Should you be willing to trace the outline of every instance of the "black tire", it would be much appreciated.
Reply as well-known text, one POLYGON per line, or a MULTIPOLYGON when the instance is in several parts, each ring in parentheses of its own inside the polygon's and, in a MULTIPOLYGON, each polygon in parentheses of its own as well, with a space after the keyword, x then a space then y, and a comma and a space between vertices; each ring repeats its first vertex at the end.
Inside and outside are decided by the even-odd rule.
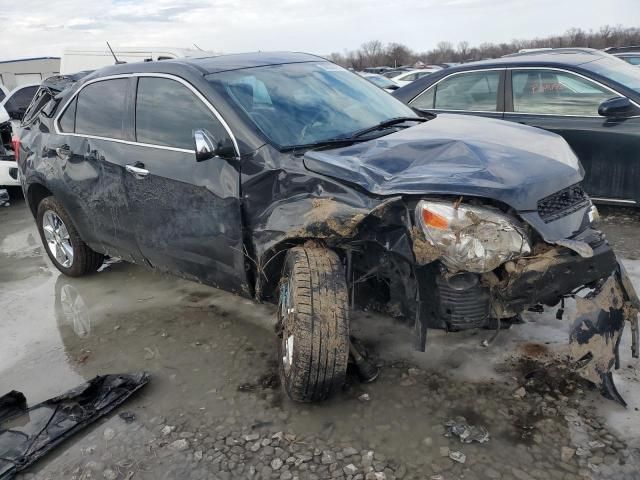
POLYGON ((79 235, 66 211, 57 199, 52 196, 43 199, 38 205, 36 220, 38 230, 45 249, 50 259, 59 271, 68 276, 73 277, 78 277, 95 272, 102 264, 104 259, 103 255, 94 251, 86 245, 79 235), (59 261, 51 250, 47 242, 43 226, 43 219, 47 211, 54 212, 62 221, 68 232, 69 240, 73 254, 73 258, 70 265, 66 266, 59 261))
POLYGON ((337 254, 325 248, 315 247, 295 247, 287 252, 280 288, 278 316, 278 330, 280 335, 278 353, 280 377, 287 395, 294 401, 309 402, 324 400, 343 387, 346 375, 349 353, 348 297, 344 269, 337 254))

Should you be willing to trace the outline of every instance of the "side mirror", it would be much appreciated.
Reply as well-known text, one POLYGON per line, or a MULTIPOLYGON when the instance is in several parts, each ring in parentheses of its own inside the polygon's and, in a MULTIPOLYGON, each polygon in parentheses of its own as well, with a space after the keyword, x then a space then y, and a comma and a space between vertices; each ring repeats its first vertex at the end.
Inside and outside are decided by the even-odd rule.
POLYGON ((638 114, 638 109, 627 97, 616 97, 604 101, 599 105, 598 112, 599 115, 611 118, 619 118, 632 116, 638 114))
POLYGON ((203 161, 208 160, 218 155, 218 150, 217 143, 210 133, 207 130, 199 129, 194 131, 193 135, 194 137, 196 161, 200 162, 203 161))

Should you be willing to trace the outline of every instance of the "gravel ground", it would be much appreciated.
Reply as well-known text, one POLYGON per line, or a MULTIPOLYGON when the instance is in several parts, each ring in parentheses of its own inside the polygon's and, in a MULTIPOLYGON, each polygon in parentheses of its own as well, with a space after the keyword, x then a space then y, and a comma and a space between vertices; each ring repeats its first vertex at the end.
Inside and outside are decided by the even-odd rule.
MULTIPOLYGON (((24 391, 31 405, 58 394, 98 374, 147 370, 152 376, 150 384, 111 415, 75 435, 18 479, 324 479, 373 480, 390 479, 640 479, 640 440, 639 436, 640 376, 624 344, 622 368, 615 378, 630 407, 625 409, 603 398, 588 385, 565 370, 561 362, 568 323, 555 320, 555 312, 525 315, 526 322, 500 334, 488 349, 480 344, 494 332, 480 331, 451 334, 432 332, 427 354, 411 352, 411 327, 368 311, 354 314, 353 330, 382 369, 378 381, 363 386, 351 374, 343 392, 323 404, 294 404, 284 396, 277 381, 272 306, 256 304, 221 291, 122 263, 111 264, 94 276, 77 280, 61 277, 44 256, 33 221, 22 202, 0 211, 0 393, 13 389, 24 391), (484 443, 464 443, 445 426, 450 420, 486 428, 490 437, 484 443)), ((606 210, 602 227, 623 258, 636 284, 640 288, 639 219, 635 212, 606 210)))

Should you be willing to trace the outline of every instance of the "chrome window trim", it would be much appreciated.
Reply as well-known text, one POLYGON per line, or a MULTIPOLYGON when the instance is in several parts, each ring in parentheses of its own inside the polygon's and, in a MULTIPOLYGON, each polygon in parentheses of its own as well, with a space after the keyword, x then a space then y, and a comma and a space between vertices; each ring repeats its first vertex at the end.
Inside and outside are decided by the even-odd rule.
POLYGON ((116 79, 125 79, 133 77, 140 77, 163 78, 176 81, 189 89, 213 114, 222 125, 231 139, 237 156, 241 156, 237 141, 232 131, 227 123, 222 116, 208 100, 190 83, 182 78, 172 74, 158 73, 130 73, 105 76, 90 80, 83 84, 67 101, 54 120, 54 129, 58 135, 65 135, 83 138, 87 138, 111 141, 131 145, 187 153, 195 153, 195 150, 191 150, 182 148, 140 142, 93 135, 81 134, 61 131, 59 127, 59 121, 69 105, 79 94, 87 86, 98 82, 116 79))
MULTIPOLYGON (((571 70, 555 67, 508 67, 498 68, 494 67, 485 69, 480 69, 466 70, 458 72, 454 72, 442 78, 425 90, 421 92, 408 102, 409 105, 420 96, 437 85, 440 82, 455 75, 485 71, 506 70, 504 71, 525 70, 549 70, 558 71, 578 76, 599 86, 611 92, 618 97, 628 98, 612 88, 605 85, 600 82, 580 73, 571 70)), ((533 115, 563 117, 586 118, 607 118, 600 115, 591 115, 551 114, 508 111, 498 112, 499 113, 521 115, 533 115)), ((472 113, 492 113, 492 111, 451 110, 447 109, 440 109, 432 108, 427 110, 438 110, 446 112, 453 111, 458 112, 462 111, 472 113)), ((632 99, 629 99, 631 103, 640 109, 640 105, 632 99)), ((627 118, 638 118, 640 115, 635 115, 627 118)))
POLYGON ((469 113, 486 114, 500 116, 500 120, 504 114, 504 112, 496 110, 487 111, 471 110, 446 109, 437 109, 433 108, 429 109, 426 108, 414 107, 418 110, 428 111, 435 110, 446 113, 469 113))

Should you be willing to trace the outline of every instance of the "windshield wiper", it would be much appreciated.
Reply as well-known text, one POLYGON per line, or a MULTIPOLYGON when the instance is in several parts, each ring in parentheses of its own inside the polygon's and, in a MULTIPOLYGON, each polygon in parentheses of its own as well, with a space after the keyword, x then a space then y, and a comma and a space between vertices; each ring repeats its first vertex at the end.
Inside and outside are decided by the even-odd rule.
POLYGON ((382 130, 404 122, 413 121, 422 123, 431 119, 432 118, 414 117, 397 117, 386 120, 375 125, 364 129, 358 130, 346 136, 331 138, 308 144, 304 144, 285 147, 281 150, 286 151, 297 151, 307 149, 316 149, 334 146, 347 146, 357 142, 367 141, 369 139, 360 139, 359 137, 375 131, 382 130))
POLYGON ((294 153, 302 150, 317 149, 335 146, 335 147, 344 146, 348 146, 355 143, 364 140, 359 140, 349 137, 342 137, 338 138, 333 138, 312 143, 289 146, 283 147, 280 151, 293 151, 294 153))
POLYGON ((420 122, 421 123, 429 120, 428 118, 418 117, 396 117, 381 122, 371 127, 368 127, 357 131, 351 134, 348 138, 352 139, 360 137, 369 133, 388 128, 398 124, 404 123, 410 121, 420 122))

